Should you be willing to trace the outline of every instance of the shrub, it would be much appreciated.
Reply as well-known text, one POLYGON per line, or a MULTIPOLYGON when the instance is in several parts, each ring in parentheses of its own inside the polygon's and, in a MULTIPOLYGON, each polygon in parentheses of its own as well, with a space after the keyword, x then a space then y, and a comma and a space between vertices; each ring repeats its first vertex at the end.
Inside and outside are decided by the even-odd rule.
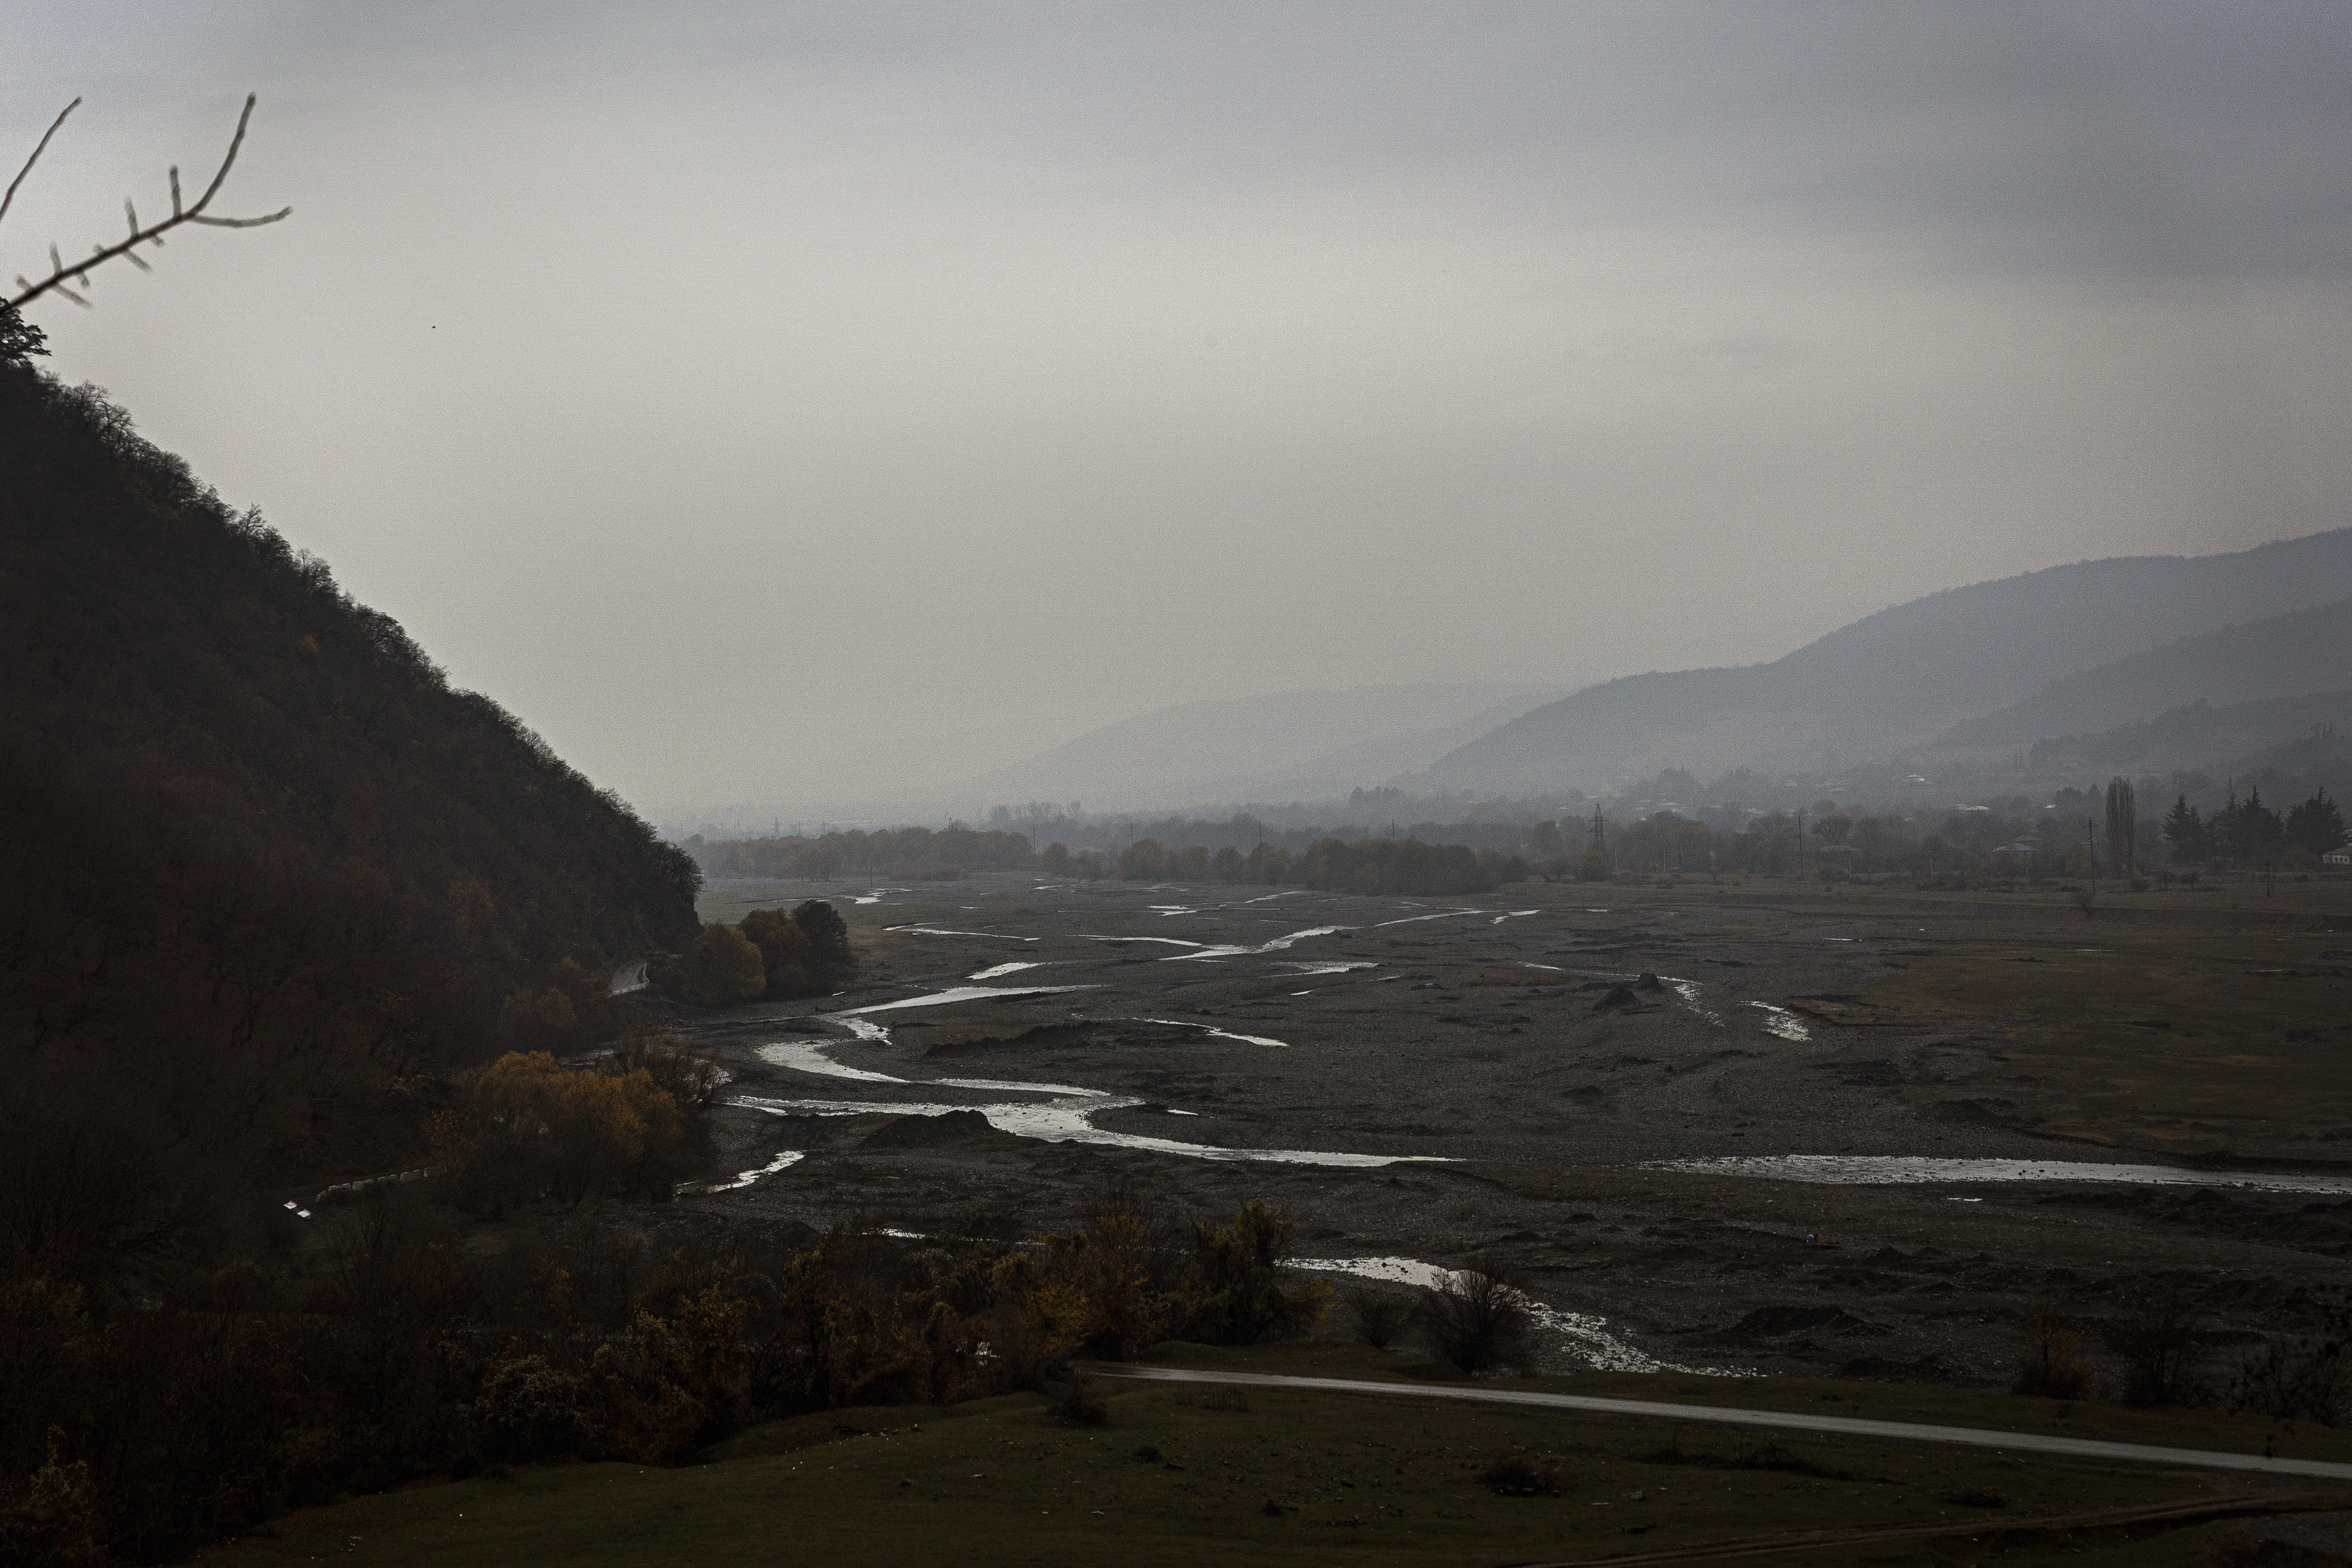
POLYGON ((1279 1268, 1292 1249, 1294 1226, 1286 1215, 1254 1198, 1226 1226, 1194 1226, 1192 1261, 1173 1305, 1176 1334, 1197 1342, 1224 1345, 1251 1345, 1290 1338, 1320 1321, 1328 1311, 1333 1288, 1325 1281, 1286 1284, 1279 1268))
POLYGON ((1052 1407, 1055 1418, 1067 1424, 1082 1426, 1102 1426, 1108 1419, 1107 1405, 1091 1379, 1080 1376, 1072 1380, 1052 1407))
POLYGON ((1418 1316, 1422 1334, 1433 1353, 1467 1373, 1519 1364, 1528 1322, 1527 1298, 1515 1278, 1501 1265, 1482 1255, 1474 1255, 1465 1268, 1454 1272, 1423 1300, 1418 1316))
POLYGON ((2333 1427, 2342 1416, 2352 1367, 2347 1364, 2342 1345, 2332 1340, 2289 1345, 2273 1341, 2242 1363, 2231 1402, 2233 1409, 2249 1409, 2278 1420, 2305 1419, 2333 1427))
POLYGON ((2082 1334, 2072 1318, 2054 1300, 2040 1300, 2029 1304, 2022 1326, 2022 1348, 2013 1392, 2061 1399, 2077 1399, 2088 1392, 2088 1371, 2082 1353, 2082 1334))
POLYGON ((589 1428, 583 1407, 580 1378, 551 1366, 542 1355, 530 1355, 499 1363, 484 1381, 479 1396, 466 1409, 476 1433, 477 1447, 494 1460, 520 1462, 578 1452, 589 1444, 589 1428))
POLYGON ((745 1357, 737 1341, 747 1306, 713 1285, 696 1297, 678 1299, 670 1319, 641 1311, 628 1335, 599 1347, 591 1365, 610 1447, 622 1457, 644 1463, 670 1463, 727 1435, 740 1421, 745 1357))
POLYGON ((1413 1308, 1410 1300, 1395 1293, 1367 1285, 1351 1285, 1339 1294, 1348 1308, 1358 1342, 1375 1349, 1387 1349, 1413 1320, 1413 1308))
POLYGON ((1559 1496, 1559 1477, 1556 1467, 1538 1464, 1518 1455, 1502 1455, 1495 1458, 1476 1478, 1479 1483, 1489 1488, 1496 1496, 1517 1497, 1559 1496))
POLYGON ((2178 1292, 2159 1289, 2146 1296, 2129 1315, 2108 1323, 2102 1331, 2103 1342, 2124 1363, 2125 1379, 2121 1393, 2125 1403, 2139 1405, 2179 1405, 2195 1403, 2200 1393, 2200 1352, 2196 1337, 2194 1308, 2178 1292))

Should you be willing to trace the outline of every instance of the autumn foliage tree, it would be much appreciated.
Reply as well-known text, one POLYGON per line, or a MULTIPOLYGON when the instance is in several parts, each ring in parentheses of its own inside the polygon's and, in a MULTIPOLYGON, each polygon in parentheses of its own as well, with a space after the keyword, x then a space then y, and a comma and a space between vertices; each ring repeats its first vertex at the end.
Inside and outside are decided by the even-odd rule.
POLYGON ((549 1053, 509 1053, 475 1076, 461 1107, 445 1115, 436 1132, 436 1157, 457 1176, 461 1201, 501 1214, 542 1195, 568 1207, 602 1195, 667 1197, 690 1163, 693 1139, 686 1112, 644 1066, 621 1073, 565 1069, 549 1053))
POLYGON ((761 997, 768 987, 768 977, 761 950, 738 928, 716 921, 704 925, 687 953, 678 984, 686 999, 705 1005, 723 1005, 761 997))

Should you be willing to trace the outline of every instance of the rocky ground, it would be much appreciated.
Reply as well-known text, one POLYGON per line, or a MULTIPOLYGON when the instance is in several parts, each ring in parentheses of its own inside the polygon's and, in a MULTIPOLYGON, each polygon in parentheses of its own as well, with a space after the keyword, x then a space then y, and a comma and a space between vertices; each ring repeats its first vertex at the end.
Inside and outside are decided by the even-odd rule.
POLYGON ((1894 1018, 1852 999, 1906 954, 1956 939, 1955 918, 1927 902, 1782 900, 1736 887, 1543 886, 1465 900, 1374 899, 1271 889, 1036 881, 1004 876, 879 892, 793 883, 719 883, 704 895, 706 919, 825 896, 851 920, 866 965, 856 991, 824 1001, 711 1011, 660 1005, 666 1020, 727 1062, 737 1103, 722 1113, 725 1166, 759 1176, 672 1205, 667 1225, 861 1225, 916 1231, 980 1210, 1027 1230, 1071 1227, 1114 1175, 1148 1184, 1171 1214, 1209 1217, 1261 1196, 1291 1213, 1310 1259, 1388 1279, 1484 1252, 1517 1268, 1549 1312, 1540 1353, 1549 1368, 1666 1366, 2002 1385, 2011 1378, 2025 1303, 2055 1297, 2096 1324, 2168 1289, 2197 1302, 2217 1381, 2262 1337, 2332 1332, 2352 1275, 2352 1180, 2306 1166, 2307 1192, 2260 1190, 2174 1168, 2175 1184, 2064 1179, 1834 1184, 1687 1169, 1689 1162, 1812 1155, 2157 1163, 2129 1151, 2035 1136, 1981 1087, 2000 1076, 2011 1019, 1894 1018))

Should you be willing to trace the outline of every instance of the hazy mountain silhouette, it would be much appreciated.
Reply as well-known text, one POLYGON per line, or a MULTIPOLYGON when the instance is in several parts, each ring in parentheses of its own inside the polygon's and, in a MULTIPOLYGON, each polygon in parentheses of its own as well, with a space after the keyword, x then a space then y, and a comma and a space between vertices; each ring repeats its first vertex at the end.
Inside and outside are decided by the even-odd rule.
POLYGON ((1444 755, 1414 784, 1525 794, 1571 786, 1591 788, 1672 765, 1706 771, 1735 765, 1823 769, 1927 742, 1963 720, 2020 700, 2056 679, 2172 640, 2352 595, 2352 528, 2231 553, 2200 557, 2131 557, 2081 563, 1946 591, 1879 612, 1766 665, 1639 675, 1597 685, 1537 709, 1444 755))
POLYGON ((1520 683, 1477 682, 1283 692, 1169 706, 1113 723, 973 781, 969 791, 990 803, 1078 800, 1090 809, 1171 808, 1324 796, 1428 764, 1446 752, 1505 722, 1561 689, 1520 683))
POLYGON ((2352 598, 2336 603, 2189 637, 2052 681, 2032 697, 1956 726, 1938 742, 1939 748, 2006 747, 2052 736, 2109 729, 2194 703, 2231 704, 2352 689, 2352 598))
POLYGON ((2038 770, 2074 767, 2144 769, 2200 768, 2225 773, 2263 752, 2335 732, 2352 737, 2352 689, 2219 705, 2203 700, 2107 730, 2038 739, 2030 747, 2030 760, 2038 770))

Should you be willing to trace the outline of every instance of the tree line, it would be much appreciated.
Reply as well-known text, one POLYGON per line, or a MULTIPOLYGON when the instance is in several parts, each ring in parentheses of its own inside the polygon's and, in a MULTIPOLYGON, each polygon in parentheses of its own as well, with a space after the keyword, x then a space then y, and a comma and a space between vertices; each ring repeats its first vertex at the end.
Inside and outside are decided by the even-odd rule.
POLYGON ((2264 804, 2257 784, 2242 802, 2233 789, 2224 805, 2203 816, 2182 793, 2162 822, 2162 835, 2177 865, 2201 865, 2216 858, 2256 865, 2277 860, 2306 864, 2347 844, 2347 831, 2339 804, 2327 796, 2323 786, 2283 815, 2264 804))
MULTIPOLYGON (((1529 877, 1528 864, 1519 858, 1459 845, 1432 845, 1411 839, 1362 838, 1352 843, 1330 837, 1313 843, 1299 856, 1261 841, 1245 856, 1229 845, 1213 851, 1200 844, 1171 849, 1149 837, 1121 849, 1115 861, 1115 875, 1124 880, 1219 882, 1256 885, 1297 883, 1318 889, 1370 894, 1460 895, 1481 893, 1529 877)), ((1040 861, 1046 876, 1105 872, 1100 861, 1088 868, 1070 858, 1066 845, 1049 845, 1040 861)))
POLYGON ((1031 841, 1020 833, 971 828, 958 823, 940 831, 919 826, 876 831, 834 831, 813 837, 794 835, 744 839, 706 841, 699 834, 688 839, 684 847, 709 878, 794 878, 824 881, 849 873, 900 880, 948 879, 971 870, 1026 869, 1034 862, 1031 841))

